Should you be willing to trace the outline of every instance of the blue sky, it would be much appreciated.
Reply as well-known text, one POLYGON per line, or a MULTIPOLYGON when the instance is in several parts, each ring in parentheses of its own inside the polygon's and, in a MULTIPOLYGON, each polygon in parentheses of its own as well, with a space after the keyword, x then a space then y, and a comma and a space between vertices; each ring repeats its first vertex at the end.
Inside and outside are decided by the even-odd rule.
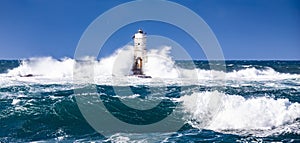
MULTIPOLYGON (((300 0, 228 0, 224 1, 218 0, 187 0, 183 1, 175 0, 173 2, 180 4, 192 10, 205 20, 215 34, 222 48, 225 59, 256 59, 260 60, 265 59, 300 59, 300 0)), ((0 0, 0 59, 15 59, 35 57, 51 56, 55 58, 69 57, 73 57, 78 41, 85 30, 93 20, 106 11, 127 1, 105 0, 5 0, 0 0)), ((195 59, 205 59, 205 55, 200 51, 199 53, 199 47, 192 38, 181 30, 171 25, 165 23, 150 21, 144 21, 131 24, 124 27, 111 36, 102 49, 100 56, 108 56, 115 50, 130 42, 131 37, 138 28, 143 28, 148 34, 169 37, 182 45, 189 54, 195 59)))

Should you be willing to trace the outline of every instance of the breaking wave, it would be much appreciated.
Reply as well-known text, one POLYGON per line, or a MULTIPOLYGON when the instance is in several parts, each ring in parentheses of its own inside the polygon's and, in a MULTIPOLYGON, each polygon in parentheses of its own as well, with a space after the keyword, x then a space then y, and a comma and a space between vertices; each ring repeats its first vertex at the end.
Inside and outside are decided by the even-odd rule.
MULTIPOLYGON (((111 56, 103 58, 99 60, 95 60, 95 58, 87 58, 79 60, 75 60, 70 58, 65 58, 58 60, 51 57, 30 58, 21 62, 20 66, 10 70, 4 75, 11 77, 31 75, 39 77, 50 78, 72 78, 74 69, 79 71, 83 75, 92 69, 94 69, 94 78, 100 78, 104 76, 125 76, 130 74, 131 66, 133 62, 132 58, 133 54, 132 50, 133 46, 126 46, 114 52, 111 56)), ((257 69, 253 67, 246 67, 243 69, 228 72, 197 68, 193 69, 187 69, 177 66, 170 53, 171 47, 166 46, 159 49, 151 49, 148 53, 148 61, 145 65, 144 70, 145 74, 152 76, 154 78, 165 78, 169 79, 184 78, 189 78, 205 80, 217 79, 234 80, 275 80, 300 78, 299 74, 280 73, 269 67, 262 69, 257 69)))
POLYGON ((205 92, 196 92, 189 96, 184 96, 179 99, 183 102, 184 109, 188 114, 186 118, 190 124, 194 127, 201 129, 210 129, 215 131, 228 132, 232 133, 241 134, 242 130, 246 134, 255 134, 258 136, 266 136, 274 134, 274 132, 278 132, 281 134, 285 132, 288 133, 293 133, 300 134, 299 130, 300 124, 296 122, 300 117, 300 104, 291 102, 287 99, 276 99, 265 97, 261 97, 247 98, 237 95, 230 95, 216 91, 209 92, 207 91, 205 92))

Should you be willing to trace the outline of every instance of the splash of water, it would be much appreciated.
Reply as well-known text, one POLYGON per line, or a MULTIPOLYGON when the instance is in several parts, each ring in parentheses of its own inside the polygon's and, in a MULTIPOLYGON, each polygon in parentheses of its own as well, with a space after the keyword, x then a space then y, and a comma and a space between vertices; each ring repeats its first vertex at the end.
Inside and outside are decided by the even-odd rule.
MULTIPOLYGON (((16 68, 12 69, 8 71, 7 76, 22 76, 30 74, 37 76, 49 78, 61 78, 72 77, 74 69, 79 71, 83 76, 90 76, 85 74, 92 69, 94 69, 94 74, 93 76, 101 78, 103 76, 126 76, 130 74, 133 61, 133 46, 128 45, 117 50, 110 56, 100 59, 99 61, 94 58, 86 58, 81 61, 80 62, 70 58, 64 58, 60 60, 54 59, 50 57, 31 58, 27 60, 23 60, 20 66, 16 68), (75 63, 80 66, 74 67, 75 63)), ((228 72, 224 72, 220 71, 199 69, 200 68, 192 69, 187 69, 181 68, 176 66, 175 62, 170 54, 171 48, 172 47, 164 46, 157 49, 152 49, 148 51, 148 61, 144 67, 144 73, 155 78, 166 78, 170 79, 185 78, 191 78, 205 80, 209 80, 214 79, 221 80, 225 79, 234 80, 278 80, 292 78, 300 78, 300 75, 294 74, 280 73, 271 68, 264 69, 248 68, 243 69, 236 71, 228 72)))
MULTIPOLYGON (((197 128, 203 128, 215 130, 239 130, 237 131, 246 130, 250 131, 257 130, 270 130, 275 128, 279 128, 287 124, 292 124, 296 119, 300 117, 300 104, 291 102, 287 99, 276 99, 265 97, 259 97, 251 98, 247 99, 241 96, 237 95, 229 95, 216 91, 211 92, 196 92, 189 96, 184 96, 180 98, 183 103, 184 109, 188 114, 187 119, 191 125, 197 128)), ((296 129, 295 132, 299 132, 296 129)))

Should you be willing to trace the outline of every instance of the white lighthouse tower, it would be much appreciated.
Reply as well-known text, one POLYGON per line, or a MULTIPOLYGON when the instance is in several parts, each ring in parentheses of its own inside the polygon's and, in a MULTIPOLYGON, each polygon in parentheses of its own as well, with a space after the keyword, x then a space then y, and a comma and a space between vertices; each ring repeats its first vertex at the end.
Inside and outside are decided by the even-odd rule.
POLYGON ((133 75, 138 75, 140 77, 147 77, 149 78, 151 76, 145 76, 143 73, 143 64, 147 62, 146 47, 146 35, 140 28, 137 33, 133 36, 134 42, 134 55, 133 60, 134 60, 132 68, 133 75))

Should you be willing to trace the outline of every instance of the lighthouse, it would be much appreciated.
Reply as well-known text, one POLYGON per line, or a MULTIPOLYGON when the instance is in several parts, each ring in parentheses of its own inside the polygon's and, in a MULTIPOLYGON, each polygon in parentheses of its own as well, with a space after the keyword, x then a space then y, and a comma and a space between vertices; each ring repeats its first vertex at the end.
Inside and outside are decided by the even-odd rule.
POLYGON ((149 76, 144 75, 143 70, 143 63, 144 65, 147 61, 146 48, 146 34, 143 30, 139 29, 134 35, 132 38, 133 38, 134 42, 134 49, 133 61, 132 70, 131 70, 133 75, 137 75, 138 77, 147 78, 152 78, 149 76))

